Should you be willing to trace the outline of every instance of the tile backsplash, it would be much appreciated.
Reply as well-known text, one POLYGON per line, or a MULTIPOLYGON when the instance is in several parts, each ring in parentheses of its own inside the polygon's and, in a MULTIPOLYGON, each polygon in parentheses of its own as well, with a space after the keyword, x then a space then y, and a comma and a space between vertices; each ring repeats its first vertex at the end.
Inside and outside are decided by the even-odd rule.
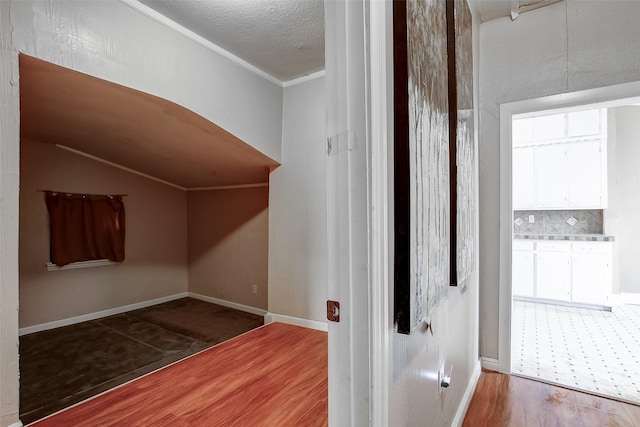
POLYGON ((514 211, 514 234, 603 234, 603 210, 553 210, 545 211, 541 210, 531 211, 524 211, 514 211), (529 219, 529 215, 533 215, 534 222, 530 224, 529 219))

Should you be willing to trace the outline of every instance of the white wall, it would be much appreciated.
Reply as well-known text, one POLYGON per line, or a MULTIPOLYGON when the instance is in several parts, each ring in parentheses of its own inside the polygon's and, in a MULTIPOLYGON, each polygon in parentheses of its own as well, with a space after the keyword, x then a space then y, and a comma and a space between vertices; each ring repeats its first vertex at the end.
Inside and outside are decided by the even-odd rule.
MULTIPOLYGON (((389 426, 451 426, 463 416, 464 405, 472 392, 480 370, 478 347, 478 299, 479 291, 478 268, 471 274, 464 287, 450 287, 446 298, 430 316, 432 331, 416 330, 410 336, 391 332, 391 342, 392 348, 389 393, 389 426), (451 371, 451 386, 445 389, 441 389, 438 382, 438 372, 443 366, 447 374, 451 371)), ((478 66, 479 56, 478 20, 474 15, 473 22, 474 91, 474 111, 478 111, 478 66)), ((475 256, 478 256, 478 235, 476 234, 475 256)), ((475 149, 475 158, 478 162, 478 147, 476 142, 475 149)), ((477 142, 478 128, 474 131, 477 142)), ((479 266, 477 257, 474 265, 479 266)), ((477 123, 477 115, 473 122, 477 123)))
POLYGON ((624 106, 610 109, 609 134, 608 144, 609 150, 608 156, 609 164, 614 166, 609 170, 609 184, 608 188, 609 206, 604 212, 604 221, 605 233, 615 235, 614 254, 614 263, 616 274, 614 278, 614 293, 640 293, 640 265, 638 261, 640 257, 640 222, 637 217, 640 210, 640 147, 640 106, 624 106))
POLYGON ((61 149, 52 144, 26 140, 22 140, 20 158, 20 328, 28 327, 187 292, 187 197, 185 192, 149 179, 61 149), (128 194, 124 199, 126 218, 125 261, 118 265, 46 272, 44 266, 49 260, 48 216, 43 194, 37 189, 44 189, 93 194, 128 194))
POLYGON ((188 229, 189 291, 194 293, 266 310, 268 301, 268 266, 269 214, 268 207, 269 187, 204 191, 191 191, 188 195, 188 229))
MULTIPOLYGON (((474 374, 479 374, 478 347, 478 272, 474 271, 465 288, 450 288, 448 297, 432 315, 434 333, 416 330, 410 337, 393 333, 393 258, 393 237, 388 234, 393 227, 393 182, 384 180, 392 177, 393 142, 392 15, 391 2, 346 1, 325 3, 327 92, 327 137, 338 144, 338 149, 327 158, 327 174, 329 298, 341 301, 341 318, 339 323, 329 322, 329 419, 331 425, 448 426, 462 417, 463 403, 473 389, 474 374), (439 395, 437 372, 441 365, 454 366, 451 387, 439 395)), ((478 56, 477 20, 474 20, 474 62, 478 56)), ((476 108, 478 96, 477 72, 473 72, 476 108)))
POLYGON ((10 1, 11 22, 14 27, 13 44, 21 52, 75 70, 164 98, 190 109, 223 128, 275 160, 280 161, 282 110, 282 88, 146 16, 119 1, 71 1, 46 0, 42 1, 10 1))
POLYGON ((319 78, 298 85, 287 87, 284 92, 282 152, 282 165, 270 174, 269 213, 269 295, 268 312, 311 320, 326 321, 327 278, 327 246, 325 158, 326 154, 325 131, 325 78, 319 78))
POLYGON ((464 294, 457 288, 451 288, 447 299, 431 317, 433 332, 417 330, 410 335, 393 333, 392 340, 393 350, 391 380, 389 391, 390 401, 390 416, 389 426, 425 426, 450 426, 452 422, 475 370, 479 369, 477 339, 478 334, 477 311, 477 274, 474 274, 464 294), (446 373, 452 368, 452 384, 439 395, 438 369, 444 366, 446 373))
POLYGON ((16 83, 18 79, 18 57, 11 44, 11 26, 9 18, 9 2, 0 1, 0 426, 8 426, 18 421, 19 388, 18 361, 18 202, 19 176, 19 89, 16 83))
POLYGON ((498 308, 500 261, 499 233, 500 203, 500 104, 510 102, 640 80, 640 28, 637 24, 637 18, 640 14, 640 2, 626 1, 599 2, 566 1, 520 15, 515 21, 503 18, 483 23, 480 27, 480 153, 480 322, 481 326, 480 353, 485 357, 498 358, 499 306, 498 308))
POLYGON ((2 192, 0 223, 0 278, 2 282, 0 289, 0 425, 10 425, 18 419, 18 194, 19 134, 18 73, 17 56, 19 52, 167 99, 202 115, 277 161, 281 161, 282 101, 283 92, 281 87, 260 77, 120 2, 114 1, 0 1, 0 132, 0 188, 2 192))

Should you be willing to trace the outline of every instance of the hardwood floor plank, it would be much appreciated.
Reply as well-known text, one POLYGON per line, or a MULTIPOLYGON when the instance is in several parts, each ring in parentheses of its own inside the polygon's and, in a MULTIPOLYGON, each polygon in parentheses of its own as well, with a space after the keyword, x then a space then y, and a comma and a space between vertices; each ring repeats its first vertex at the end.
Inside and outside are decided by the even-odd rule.
POLYGON ((640 407, 571 390, 535 381, 483 370, 463 424, 464 427, 554 427, 599 427, 603 426, 622 427, 640 426, 640 407))
POLYGON ((278 323, 273 323, 221 344, 173 365, 31 425, 39 427, 67 425, 80 426, 135 426, 166 425, 177 426, 190 425, 225 426, 326 426, 328 413, 327 376, 327 333, 278 323))
POLYGON ((175 300, 115 315, 21 336, 20 341, 20 419, 27 424, 96 395, 219 343, 263 325, 263 317, 191 298, 182 298, 175 300))

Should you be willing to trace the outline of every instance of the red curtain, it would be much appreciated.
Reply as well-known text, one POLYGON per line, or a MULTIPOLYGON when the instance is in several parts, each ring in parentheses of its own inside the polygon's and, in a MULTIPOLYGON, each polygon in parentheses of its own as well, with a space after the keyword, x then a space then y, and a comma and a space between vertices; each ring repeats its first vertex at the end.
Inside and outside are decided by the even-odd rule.
POLYGON ((46 192, 45 197, 47 208, 49 213, 51 261, 60 267, 73 262, 103 259, 119 262, 123 261, 125 257, 124 243, 125 239, 125 212, 122 196, 102 196, 46 192))

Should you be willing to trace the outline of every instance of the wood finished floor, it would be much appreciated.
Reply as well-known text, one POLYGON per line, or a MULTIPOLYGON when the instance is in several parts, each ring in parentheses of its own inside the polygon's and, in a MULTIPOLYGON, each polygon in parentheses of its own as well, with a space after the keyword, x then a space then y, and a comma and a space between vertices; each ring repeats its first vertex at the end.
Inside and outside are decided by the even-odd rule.
POLYGON ((464 427, 561 427, 599 427, 603 426, 622 427, 640 426, 640 407, 558 387, 535 381, 483 370, 463 424, 464 427))
POLYGON ((55 426, 194 426, 327 426, 328 412, 327 333, 278 323, 272 323, 213 347, 198 354, 33 424, 38 427, 55 426))
POLYGON ((107 317, 20 336, 20 418, 24 424, 33 422, 167 365, 263 325, 263 317, 192 298, 183 298, 107 317))

